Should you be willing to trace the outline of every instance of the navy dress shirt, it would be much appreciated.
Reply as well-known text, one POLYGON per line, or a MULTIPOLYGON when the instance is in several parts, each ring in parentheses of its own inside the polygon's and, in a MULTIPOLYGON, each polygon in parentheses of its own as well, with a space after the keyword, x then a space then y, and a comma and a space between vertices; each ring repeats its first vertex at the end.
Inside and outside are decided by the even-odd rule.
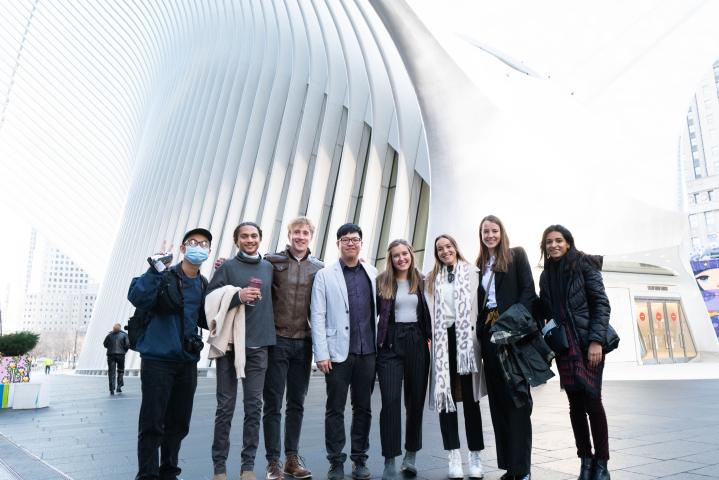
POLYGON ((348 294, 350 325, 350 340, 349 353, 360 355, 375 353, 375 344, 374 340, 375 332, 373 319, 374 315, 373 293, 370 279, 360 264, 350 267, 341 262, 344 277, 348 294))

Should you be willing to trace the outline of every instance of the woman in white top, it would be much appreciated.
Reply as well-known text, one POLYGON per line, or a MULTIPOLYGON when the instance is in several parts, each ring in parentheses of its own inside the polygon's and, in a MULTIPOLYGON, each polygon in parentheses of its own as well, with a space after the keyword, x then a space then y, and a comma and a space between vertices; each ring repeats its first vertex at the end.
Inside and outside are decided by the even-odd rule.
POLYGON ((415 266, 415 260, 413 248, 406 240, 399 239, 391 242, 387 251, 385 271, 377 277, 377 308, 379 318, 377 328, 377 345, 378 351, 376 366, 382 400, 380 419, 380 435, 385 465, 383 480, 396 478, 395 458, 401 454, 401 408, 403 391, 406 416, 405 456, 400 470, 411 475, 417 475, 416 454, 422 447, 422 420, 428 381, 429 353, 428 342, 431 338, 431 323, 428 306, 424 294, 424 284, 422 276, 415 266))
POLYGON ((444 234, 436 238, 434 244, 435 266, 426 278, 427 301, 432 321, 430 408, 438 411, 444 448, 448 451, 449 467, 448 478, 460 478, 464 476, 461 459, 456 402, 464 401, 464 421, 469 452, 468 461, 470 478, 482 478, 483 472, 479 452, 484 449, 481 415, 478 402, 481 396, 480 387, 482 383, 481 353, 475 330, 477 315, 477 292, 479 280, 479 270, 466 261, 459 251, 456 241, 450 235, 444 234))

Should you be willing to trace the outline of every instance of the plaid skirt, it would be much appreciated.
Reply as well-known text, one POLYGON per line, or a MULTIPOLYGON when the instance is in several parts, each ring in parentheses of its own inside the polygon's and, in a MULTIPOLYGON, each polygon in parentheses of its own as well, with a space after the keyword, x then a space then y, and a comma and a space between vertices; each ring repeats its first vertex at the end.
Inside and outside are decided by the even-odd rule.
POLYGON ((570 392, 585 391, 591 398, 597 398, 601 396, 602 377, 605 360, 604 356, 599 364, 593 368, 589 366, 586 352, 582 352, 579 342, 575 335, 574 329, 569 325, 565 324, 567 328, 565 328, 569 347, 568 351, 563 354, 556 357, 556 363, 560 378, 560 387, 570 392))

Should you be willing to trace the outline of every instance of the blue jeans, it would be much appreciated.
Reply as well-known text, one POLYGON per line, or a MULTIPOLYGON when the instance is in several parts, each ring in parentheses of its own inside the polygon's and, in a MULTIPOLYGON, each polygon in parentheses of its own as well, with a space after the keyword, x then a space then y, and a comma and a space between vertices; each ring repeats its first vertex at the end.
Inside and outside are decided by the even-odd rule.
POLYGON ((304 403, 308 388, 311 373, 312 351, 311 339, 292 339, 278 336, 276 345, 269 348, 268 366, 263 395, 264 401, 263 422, 266 456, 267 460, 279 460, 281 452, 280 433, 282 402, 286 391, 287 398, 286 403, 284 441, 285 455, 298 454, 298 447, 304 411, 304 403))
POLYGON ((164 480, 175 480, 181 471, 177 464, 182 439, 188 434, 197 382, 197 363, 184 363, 180 362, 147 360, 143 359, 141 363, 141 380, 142 400, 139 417, 138 438, 138 463, 139 471, 135 480, 153 479, 164 480), (160 452, 158 461, 158 448, 160 452))

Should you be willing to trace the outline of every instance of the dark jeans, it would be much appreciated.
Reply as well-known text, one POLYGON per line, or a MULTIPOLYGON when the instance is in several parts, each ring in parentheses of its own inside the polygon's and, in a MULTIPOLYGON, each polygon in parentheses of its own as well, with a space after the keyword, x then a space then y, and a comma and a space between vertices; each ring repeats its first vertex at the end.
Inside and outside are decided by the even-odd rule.
POLYGON ((292 339, 277 336, 276 346, 269 347, 267 373, 265 379, 263 397, 264 401, 263 422, 266 456, 267 460, 278 460, 281 453, 280 431, 282 402, 286 391, 287 395, 286 404, 284 441, 285 455, 298 454, 298 447, 304 412, 304 403, 308 388, 311 373, 312 355, 312 346, 311 339, 292 339))
POLYGON ((124 370, 125 354, 109 354, 107 357, 108 367, 109 387, 110 391, 114 391, 116 386, 116 373, 117 375, 117 387, 124 387, 124 370))
POLYGON ((178 457, 182 440, 189 431, 194 395, 197 383, 197 365, 193 363, 147 360, 143 359, 141 363, 141 379, 142 401, 140 409, 138 435, 138 461, 139 471, 135 480, 146 479, 175 480, 181 471, 178 467, 178 457), (158 461, 158 447, 160 454, 158 461))
MULTIPOLYGON (((448 353, 450 368, 451 389, 454 397, 460 389, 463 406, 465 430, 469 451, 480 451, 484 449, 483 435, 481 414, 478 401, 475 401, 472 374, 457 375, 456 350, 456 337, 454 325, 447 330, 448 340, 448 353)), ((444 449, 447 450, 460 449, 460 444, 458 426, 458 412, 449 412, 443 411, 438 414, 444 449)), ((455 405, 458 399, 455 397, 455 405)))
POLYGON ((592 457, 592 445, 590 439, 590 424, 591 426, 591 436, 593 440, 595 453, 594 458, 602 460, 609 460, 608 429, 606 414, 600 397, 595 398, 588 395, 583 391, 572 392, 566 391, 569 400, 570 418, 577 448, 577 455, 581 458, 587 458, 592 457), (588 426, 587 416, 589 420, 588 426))
MULTIPOLYGON (((243 445, 241 453, 241 471, 253 471, 255 458, 259 442, 260 424, 262 413, 262 394, 268 362, 268 347, 246 348, 245 378, 242 379, 244 419, 243 426, 243 445)), ((226 463, 230 446, 229 436, 236 403, 238 379, 234 365, 234 352, 230 351, 224 356, 217 359, 216 368, 217 386, 216 390, 217 404, 212 452, 212 456, 215 474, 226 473, 226 463)))
POLYGON ((398 323, 390 326, 387 338, 391 344, 383 347, 377 356, 377 372, 382 400, 382 406, 380 414, 380 434, 383 456, 389 458, 401 455, 401 412, 402 393, 404 389, 404 402, 406 413, 406 438, 405 447, 407 451, 418 452, 422 447, 422 423, 425 398, 428 380, 429 354, 427 342, 416 323, 398 323))
POLYGON ((345 433, 344 414, 348 391, 351 391, 352 418, 351 429, 351 453, 350 458, 357 463, 364 463, 368 457, 367 453, 369 446, 369 435, 371 424, 371 397, 374 385, 376 353, 364 355, 349 354, 346 360, 338 363, 332 362, 332 369, 325 377, 327 394, 325 420, 325 440, 328 460, 332 463, 344 463, 347 456, 343 451, 346 440, 345 433))

